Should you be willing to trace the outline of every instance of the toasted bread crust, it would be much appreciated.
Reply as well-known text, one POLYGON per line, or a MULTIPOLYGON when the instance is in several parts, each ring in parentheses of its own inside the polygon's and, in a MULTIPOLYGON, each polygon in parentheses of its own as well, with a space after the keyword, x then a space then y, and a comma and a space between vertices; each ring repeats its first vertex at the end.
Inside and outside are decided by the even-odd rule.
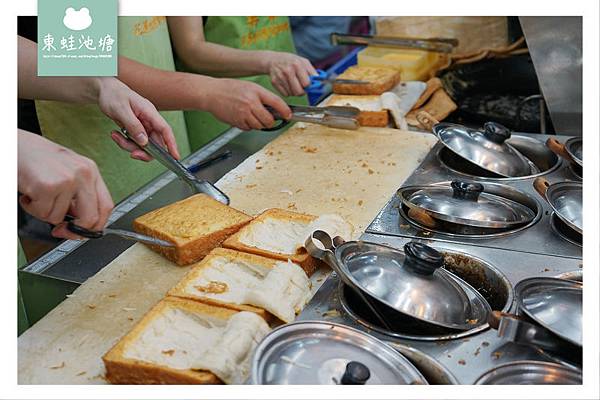
MULTIPOLYGON (((254 254, 265 257, 271 258, 276 260, 285 261, 289 260, 301 266, 309 278, 320 264, 319 260, 315 259, 308 254, 305 249, 301 249, 297 254, 285 254, 277 253, 247 245, 239 241, 239 237, 244 231, 244 229, 252 229, 252 223, 241 229, 223 242, 222 246, 231 249, 254 254)), ((311 215, 293 212, 281 209, 268 209, 258 216, 252 222, 258 223, 268 218, 297 221, 309 223, 318 217, 311 215)))
POLYGON ((400 72, 394 69, 382 67, 365 67, 353 66, 337 77, 341 79, 366 80, 369 84, 346 84, 334 83, 332 87, 333 93, 340 94, 369 95, 379 95, 393 88, 400 80, 400 72))
POLYGON ((361 126, 380 127, 386 127, 389 122, 389 115, 387 110, 383 110, 379 111, 361 111, 358 116, 358 121, 361 126))
POLYGON ((269 312, 261 308, 250 305, 229 303, 200 295, 196 296, 186 293, 185 289, 189 282, 202 274, 204 269, 209 266, 213 259, 219 257, 225 257, 231 259, 240 259, 249 262, 264 265, 271 268, 275 266, 278 261, 274 259, 260 256, 254 254, 223 248, 215 248, 200 262, 193 266, 191 270, 172 288, 168 291, 167 295, 201 302, 211 305, 222 307, 238 311, 248 311, 256 313, 268 322, 271 322, 274 318, 269 312))
POLYGON ((174 243, 176 247, 163 247, 149 244, 149 247, 179 265, 187 265, 200 260, 213 249, 218 246, 229 236, 251 221, 252 217, 220 203, 204 194, 198 194, 150 212, 134 220, 133 229, 137 232, 174 243), (231 222, 223 228, 216 228, 213 232, 209 228, 195 236, 183 238, 168 232, 164 225, 165 214, 169 215, 168 221, 180 222, 188 217, 193 219, 193 216, 186 216, 188 207, 197 206, 201 204, 209 207, 214 216, 210 214, 198 217, 197 225, 202 226, 208 226, 212 223, 221 222, 225 219, 231 222), (215 221, 211 222, 212 217, 215 221))
POLYGON ((151 321, 169 307, 181 308, 191 312, 210 315, 225 320, 231 317, 236 312, 223 308, 210 306, 199 302, 195 302, 174 297, 166 297, 145 314, 141 321, 102 357, 106 370, 106 379, 112 384, 219 384, 223 383, 217 376, 208 371, 180 370, 154 364, 139 360, 125 358, 123 354, 127 346, 135 341, 143 332, 151 321))

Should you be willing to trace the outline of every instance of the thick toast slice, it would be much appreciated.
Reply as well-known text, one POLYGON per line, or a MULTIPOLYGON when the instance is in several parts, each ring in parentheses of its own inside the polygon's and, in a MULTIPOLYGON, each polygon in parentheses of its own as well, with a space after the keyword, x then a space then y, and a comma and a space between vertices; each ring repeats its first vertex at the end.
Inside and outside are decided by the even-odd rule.
POLYGON ((382 127, 386 127, 389 122, 389 114, 388 110, 383 108, 380 96, 378 95, 341 95, 333 94, 328 100, 326 104, 328 106, 348 106, 357 107, 360 111, 358 117, 358 121, 361 126, 382 127))
POLYGON ((174 248, 163 247, 151 245, 150 247, 172 261, 180 265, 186 265, 199 261, 213 249, 219 246, 227 237, 236 232, 243 226, 252 220, 252 217, 219 202, 204 194, 198 194, 152 211, 134 220, 133 227, 137 232, 169 241, 175 244, 174 248))
POLYGON ((243 383, 249 372, 249 359, 255 344, 270 330, 265 321, 254 313, 240 312, 183 299, 167 297, 154 306, 130 332, 126 335, 109 351, 102 358, 106 368, 106 379, 113 384, 219 384, 229 381, 233 383, 243 383), (229 351, 225 338, 233 335, 247 335, 244 339, 251 344, 240 350, 247 353, 243 365, 237 365, 234 373, 226 372, 220 368, 222 359, 214 359, 215 354, 225 354, 229 351), (251 322, 252 330, 239 330, 239 319, 244 319, 243 323, 251 322), (234 328, 232 318, 236 318, 238 323, 234 328))
POLYGON ((360 80, 370 82, 367 84, 358 84, 334 83, 332 87, 333 93, 337 94, 360 95, 379 95, 391 89, 399 83, 400 79, 400 72, 394 69, 382 67, 368 67, 352 66, 336 78, 343 79, 360 80))
POLYGON ((305 243, 303 235, 308 226, 318 217, 279 209, 268 209, 258 216, 249 224, 223 242, 223 247, 283 261, 289 260, 302 267, 308 276, 313 274, 320 262, 310 256, 304 248, 299 248, 305 243))
POLYGON ((310 291, 310 283, 305 273, 299 265, 257 255, 223 248, 217 248, 191 269, 189 273, 175 286, 169 291, 168 295, 199 301, 209 304, 241 311, 248 311, 256 313, 268 321, 272 320, 272 314, 284 322, 292 322, 307 302, 310 291))

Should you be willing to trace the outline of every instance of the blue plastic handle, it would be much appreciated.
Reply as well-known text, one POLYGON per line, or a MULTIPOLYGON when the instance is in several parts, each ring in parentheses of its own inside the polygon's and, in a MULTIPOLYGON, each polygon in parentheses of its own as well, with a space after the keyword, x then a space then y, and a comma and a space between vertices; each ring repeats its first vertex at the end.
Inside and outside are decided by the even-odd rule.
POLYGON ((317 69, 317 75, 314 75, 310 77, 310 85, 305 89, 315 89, 320 87, 324 85, 322 81, 328 78, 328 73, 325 71, 321 69, 317 69))

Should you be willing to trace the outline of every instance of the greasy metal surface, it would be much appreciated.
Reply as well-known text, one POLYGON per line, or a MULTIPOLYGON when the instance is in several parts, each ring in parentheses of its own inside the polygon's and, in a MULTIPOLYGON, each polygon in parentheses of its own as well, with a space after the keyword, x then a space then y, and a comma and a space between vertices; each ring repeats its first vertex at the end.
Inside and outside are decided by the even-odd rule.
POLYGON ((520 22, 535 69, 544 99, 547 105, 556 132, 563 135, 582 136, 582 16, 576 16, 533 16, 531 17, 519 17, 520 22))
MULTIPOLYGON (((389 343, 412 347, 430 356, 449 370, 460 384, 472 384, 481 375, 489 369, 511 361, 526 360, 548 361, 552 359, 533 347, 514 344, 499 338, 496 331, 488 329, 463 337, 451 340, 425 341, 395 337, 370 328, 358 322, 344 310, 340 301, 339 280, 333 273, 325 282, 301 314, 298 320, 323 320, 346 324, 369 333, 374 336, 389 343)), ((581 259, 534 254, 524 254, 519 252, 424 239, 426 243, 443 251, 472 255, 490 264, 502 272, 513 286, 523 279, 535 276, 553 276, 561 273, 580 269, 581 259)), ((360 238, 366 241, 379 243, 401 249, 411 238, 380 235, 366 233, 360 238)))
POLYGON ((482 385, 500 385, 504 384, 513 385, 546 385, 550 384, 563 385, 579 385, 583 382, 581 372, 576 370, 552 363, 544 362, 513 362, 497 367, 483 374, 475 383, 482 385))
MULTIPOLYGON (((527 253, 542 254, 578 258, 582 258, 582 250, 580 246, 564 239, 552 229, 552 207, 533 189, 533 177, 510 180, 501 180, 502 184, 507 185, 535 200, 541 209, 540 219, 530 227, 506 234, 483 236, 479 235, 471 236, 451 235, 416 226, 407 219, 401 212, 401 201, 396 194, 380 212, 366 231, 370 233, 382 234, 412 238, 421 238, 439 241, 457 243, 465 243, 478 247, 484 247, 511 250, 527 253)), ((404 183, 403 186, 414 185, 422 185, 458 179, 465 179, 465 175, 456 172, 441 163, 438 157, 438 152, 444 147, 439 142, 425 158, 422 163, 404 183)), ((560 159, 558 168, 549 172, 545 176, 550 182, 569 181, 578 181, 566 161, 560 159)), ((549 136, 545 135, 525 134, 518 135, 536 138, 543 144, 549 136)), ((497 182, 491 178, 469 177, 473 180, 484 184, 497 182)), ((565 141, 569 137, 559 136, 558 141, 565 141)))
POLYGON ((307 321, 288 324, 271 331, 256 348, 252 360, 252 382, 256 384, 340 384, 348 363, 357 361, 367 367, 370 375, 365 384, 426 384, 426 380, 416 367, 400 353, 385 343, 362 331, 338 324, 321 321, 307 321))

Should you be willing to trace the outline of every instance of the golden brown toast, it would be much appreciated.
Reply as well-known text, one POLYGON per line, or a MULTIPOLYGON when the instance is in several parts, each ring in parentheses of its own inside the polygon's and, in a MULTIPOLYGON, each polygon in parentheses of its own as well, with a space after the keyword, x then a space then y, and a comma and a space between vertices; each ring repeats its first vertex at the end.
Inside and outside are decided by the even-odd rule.
POLYGON ((379 95, 391 89, 399 83, 400 79, 400 72, 394 69, 382 67, 367 67, 353 66, 348 69, 336 78, 341 79, 346 79, 366 81, 370 83, 366 84, 358 84, 334 83, 332 87, 333 93, 339 94, 358 95, 379 95))
POLYGON ((179 265, 186 265, 199 261, 213 249, 219 246, 227 237, 236 232, 243 226, 252 220, 252 217, 219 202, 204 194, 197 194, 185 199, 152 211, 134 220, 133 225, 134 230, 140 233, 166 240, 175 244, 174 248, 150 245, 149 247, 158 252, 179 265))

